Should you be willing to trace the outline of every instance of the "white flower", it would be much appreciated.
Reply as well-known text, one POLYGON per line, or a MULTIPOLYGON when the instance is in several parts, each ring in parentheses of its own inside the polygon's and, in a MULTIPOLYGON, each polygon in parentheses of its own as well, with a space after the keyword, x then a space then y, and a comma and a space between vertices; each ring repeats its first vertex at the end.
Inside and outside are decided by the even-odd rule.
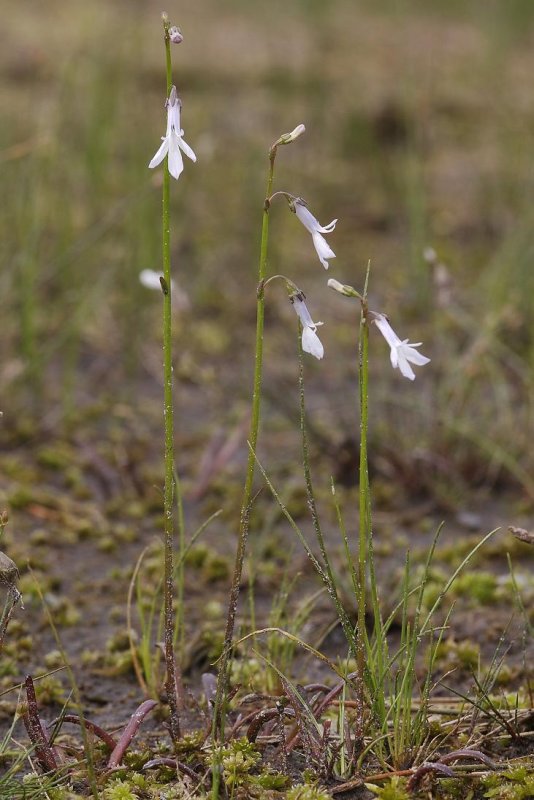
POLYGON ((142 285, 146 288, 153 290, 162 290, 160 279, 164 274, 150 269, 145 269, 140 272, 139 276, 139 280, 142 285))
POLYGON ((324 348, 316 332, 317 327, 322 325, 322 322, 314 323, 304 301, 305 297, 302 291, 291 295, 290 299, 303 327, 302 336, 302 347, 304 351, 314 356, 318 359, 322 359, 324 354, 324 348))
MULTIPOLYGON (((163 278, 163 273, 155 271, 151 269, 144 269, 139 274, 139 281, 144 287, 150 290, 154 290, 163 291, 163 289, 160 278, 163 278)), ((178 287, 174 279, 171 279, 171 289, 173 301, 173 307, 178 311, 186 311, 190 310, 190 301, 188 296, 185 291, 178 287)))
POLYGON ((193 161, 196 162, 196 155, 187 143, 183 140, 183 131, 181 128, 181 102, 177 95, 176 88, 174 85, 166 102, 167 112, 167 128, 165 137, 162 137, 162 144, 152 159, 149 164, 149 168, 153 168, 159 165, 168 153, 168 165, 169 173, 177 180, 183 170, 183 160, 181 150, 193 161))
POLYGON ((390 347, 390 357, 392 366, 399 369, 403 376, 413 381, 415 378, 415 374, 409 363, 421 366, 430 362, 430 359, 424 356, 415 349, 423 344, 421 343, 410 343, 407 339, 402 341, 392 329, 386 316, 382 314, 375 314, 374 321, 390 347))
POLYGON ((297 216, 302 223, 311 234, 315 248, 321 262, 326 270, 329 266, 327 259, 336 258, 335 254, 321 234, 325 233, 329 233, 333 231, 337 222, 337 218, 325 226, 321 226, 317 219, 311 213, 307 207, 305 202, 301 198, 297 198, 293 201, 292 206, 297 216))
POLYGON ((183 40, 183 34, 177 26, 173 26, 169 28, 168 34, 170 41, 175 44, 180 44, 183 40))

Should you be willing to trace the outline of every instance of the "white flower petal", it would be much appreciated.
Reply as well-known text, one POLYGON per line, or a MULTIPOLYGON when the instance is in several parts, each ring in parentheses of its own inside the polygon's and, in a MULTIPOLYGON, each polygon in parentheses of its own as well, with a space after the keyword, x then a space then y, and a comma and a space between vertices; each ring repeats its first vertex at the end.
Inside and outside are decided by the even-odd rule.
POLYGON ((415 378, 415 374, 412 369, 401 346, 396 348, 397 352, 398 360, 398 366, 400 371, 403 376, 413 381, 415 378))
POLYGON ((159 165, 167 154, 169 147, 169 141, 168 137, 165 137, 162 142, 161 146, 153 157, 149 164, 149 168, 153 168, 159 165))
POLYGON ((314 328, 316 327, 313 321, 305 303, 303 299, 298 294, 294 294, 292 298, 293 306, 301 322, 304 327, 309 327, 314 328))
POLYGON ((315 231, 312 233, 312 237, 315 248, 321 262, 325 269, 329 269, 329 265, 327 259, 336 258, 335 254, 330 247, 322 235, 315 231))
POLYGON ((322 359, 324 354, 324 348, 314 329, 304 325, 302 336, 302 347, 304 351, 312 355, 318 359, 322 359))
POLYGON ((329 233, 333 231, 334 230, 338 220, 334 218, 329 224, 325 226, 321 226, 317 224, 316 230, 322 233, 329 233))
POLYGON ((185 142, 180 135, 179 140, 179 145, 183 152, 194 162, 196 162, 196 155, 190 146, 185 142))
POLYGON ((320 227, 318 220, 314 217, 305 205, 297 199, 294 204, 295 212, 298 218, 310 233, 312 233, 320 227))
POLYGON ((426 364, 430 362, 429 358, 424 356, 415 349, 415 345, 406 345, 404 344, 401 346, 403 354, 408 361, 416 365, 421 366, 426 364))
POLYGON ((175 102, 173 106, 169 104, 168 109, 168 123, 174 130, 180 136, 181 126, 181 104, 177 97, 175 102))
POLYGON ((386 316, 382 314, 376 314, 375 317, 374 322, 386 340, 390 347, 394 347, 402 342, 397 335, 392 329, 386 316))
POLYGON ((416 376, 410 364, 422 366, 430 362, 430 359, 419 353, 417 349, 423 343, 410 343, 408 339, 402 341, 392 329, 386 316, 382 314, 375 314, 374 321, 390 347, 390 358, 393 368, 398 368, 403 376, 413 381, 416 376))
POLYGON ((172 132, 170 138, 168 161, 168 165, 169 173, 176 179, 178 179, 183 170, 184 166, 179 144, 179 138, 176 133, 172 132))

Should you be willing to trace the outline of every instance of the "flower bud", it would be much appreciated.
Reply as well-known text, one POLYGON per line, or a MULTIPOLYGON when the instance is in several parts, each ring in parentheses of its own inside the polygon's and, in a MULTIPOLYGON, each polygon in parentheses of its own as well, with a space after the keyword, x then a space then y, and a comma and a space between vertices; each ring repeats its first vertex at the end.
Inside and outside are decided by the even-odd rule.
POLYGON ((183 40, 183 35, 180 30, 177 26, 173 26, 169 28, 168 34, 170 41, 174 44, 180 44, 183 40))
POLYGON ((305 132, 305 124, 300 124, 291 131, 292 132, 282 134, 277 143, 277 145, 283 145, 291 143, 294 141, 305 132))
POLYGON ((355 297, 359 298, 362 296, 351 286, 342 284, 335 279, 328 279, 328 287, 341 294, 348 297, 355 297))
POLYGON ((0 582, 10 587, 14 587, 19 577, 19 572, 15 563, 4 553, 0 551, 0 582))

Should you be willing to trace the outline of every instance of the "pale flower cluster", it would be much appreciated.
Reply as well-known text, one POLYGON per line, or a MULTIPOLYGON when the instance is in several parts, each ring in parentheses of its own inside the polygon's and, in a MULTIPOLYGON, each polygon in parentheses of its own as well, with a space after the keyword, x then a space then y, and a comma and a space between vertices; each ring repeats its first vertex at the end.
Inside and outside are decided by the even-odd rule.
MULTIPOLYGON (((167 155, 169 173, 178 180, 184 168, 182 152, 195 162, 196 156, 193 150, 184 140, 181 125, 181 103, 174 85, 166 102, 167 114, 167 124, 166 133, 159 148, 149 163, 150 169, 158 166, 167 155)), ((394 331, 385 315, 373 312, 374 322, 386 340, 390 348, 391 365, 399 370, 403 376, 413 381, 416 377, 411 365, 422 366, 429 363, 430 359, 421 354, 417 349, 423 343, 410 343, 408 339, 402 341, 394 331)), ((288 196, 290 208, 311 235, 318 258, 325 269, 329 268, 329 260, 337 257, 323 235, 334 231, 337 218, 323 227, 309 209, 303 198, 288 196)), ((302 292, 296 291, 289 296, 302 326, 302 349, 318 359, 323 359, 324 349, 316 330, 323 322, 314 323, 305 303, 305 297, 302 292)), ((160 288, 160 274, 145 269, 140 276, 141 283, 149 288, 160 288)), ((352 287, 340 283, 334 279, 330 279, 327 285, 346 296, 361 297, 352 287)), ((304 125, 300 124, 291 132, 280 137, 275 146, 291 143, 305 131, 304 125)), ((176 28, 171 28, 173 43, 180 43, 182 39, 181 32, 176 28)))

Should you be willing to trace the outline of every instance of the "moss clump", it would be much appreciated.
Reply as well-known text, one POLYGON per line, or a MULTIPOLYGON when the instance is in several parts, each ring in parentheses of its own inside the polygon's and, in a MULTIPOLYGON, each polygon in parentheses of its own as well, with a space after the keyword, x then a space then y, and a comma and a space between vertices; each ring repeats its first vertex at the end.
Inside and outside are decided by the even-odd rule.
POLYGON ((522 765, 503 773, 489 775, 482 779, 483 786, 486 790, 483 796, 495 800, 530 800, 534 795, 534 762, 530 766, 522 765))
POLYGON ((131 783, 119 779, 114 782, 104 790, 104 800, 139 800, 139 793, 132 791, 131 783))
POLYGON ((451 665, 459 666, 467 670, 473 670, 478 668, 480 653, 480 649, 477 643, 470 640, 466 640, 458 642, 451 637, 439 645, 437 649, 437 659, 441 667, 447 667, 451 665))
POLYGON ((290 788, 286 794, 286 800, 331 800, 331 796, 329 792, 315 785, 299 784, 290 788))
POLYGON ((456 581, 454 588, 454 594, 457 596, 464 596, 471 599, 483 605, 489 605, 495 603, 497 599, 497 592, 498 584, 496 576, 492 573, 475 571, 461 575, 456 581))
POLYGON ((262 757, 254 745, 247 738, 242 738, 231 742, 226 746, 221 749, 221 762, 223 770, 223 777, 226 784, 231 791, 236 786, 241 786, 249 781, 251 771, 257 764, 262 757))
POLYGON ((379 787, 372 784, 366 784, 366 787, 382 800, 410 800, 410 795, 406 788, 406 779, 395 776, 383 786, 379 787))
POLYGON ((65 691, 63 686, 60 681, 52 676, 46 676, 37 682, 35 688, 38 702, 43 705, 62 705, 65 701, 65 691))

